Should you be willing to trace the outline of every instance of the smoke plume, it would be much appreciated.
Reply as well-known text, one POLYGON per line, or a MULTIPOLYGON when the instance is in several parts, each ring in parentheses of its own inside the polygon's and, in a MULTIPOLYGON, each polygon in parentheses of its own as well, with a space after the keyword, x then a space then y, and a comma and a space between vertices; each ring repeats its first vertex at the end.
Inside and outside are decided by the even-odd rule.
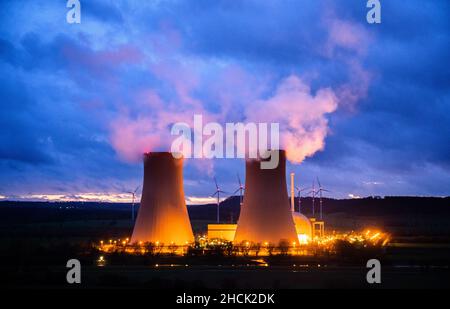
POLYGON ((156 39, 154 54, 147 65, 149 76, 157 81, 156 85, 143 90, 133 96, 128 108, 122 108, 110 125, 110 141, 120 157, 127 161, 141 161, 142 153, 153 151, 169 151, 171 143, 176 137, 170 135, 171 125, 177 122, 184 122, 192 127, 194 114, 201 114, 205 122, 213 121, 224 125, 228 122, 254 122, 279 123, 280 131, 280 147, 286 150, 287 159, 294 163, 301 163, 305 158, 313 156, 316 152, 324 149, 326 137, 329 132, 329 116, 339 108, 354 110, 355 103, 366 95, 370 80, 370 75, 364 68, 362 63, 366 42, 364 29, 351 23, 329 17, 324 24, 329 26, 328 37, 323 47, 322 56, 346 65, 348 78, 339 83, 312 89, 311 84, 311 76, 317 76, 316 72, 306 72, 287 75, 280 79, 275 79, 270 72, 262 70, 255 73, 234 61, 221 62, 208 58, 196 58, 182 53, 180 37, 173 29, 168 37, 176 38, 176 44, 161 43, 156 39), (350 53, 352 57, 342 56, 350 53))

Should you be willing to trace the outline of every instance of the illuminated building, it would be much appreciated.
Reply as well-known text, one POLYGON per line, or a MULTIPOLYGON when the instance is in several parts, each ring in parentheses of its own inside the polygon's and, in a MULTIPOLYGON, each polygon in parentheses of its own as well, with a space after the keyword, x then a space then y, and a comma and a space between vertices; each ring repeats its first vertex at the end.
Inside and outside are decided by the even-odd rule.
MULTIPOLYGON (((304 215, 300 213, 300 203, 299 206, 299 213, 295 212, 295 187, 294 178, 295 174, 290 172, 291 189, 290 187, 291 199, 291 210, 298 238, 300 244, 305 244, 309 242, 313 237, 312 225, 310 220, 304 215)), ((301 198, 299 194, 299 199, 301 198)))
POLYGON ((130 243, 149 242, 164 244, 184 244, 187 242, 192 242, 194 238, 186 207, 183 186, 183 158, 175 159, 170 152, 153 152, 144 154, 144 178, 141 202, 138 214, 130 243))
POLYGON ((325 233, 324 232, 324 221, 318 221, 314 218, 310 218, 311 223, 312 227, 312 237, 323 237, 325 233))
POLYGON ((312 239, 312 226, 310 221, 307 217, 300 213, 294 212, 292 214, 294 221, 295 226, 297 235, 298 235, 300 243, 304 243, 306 241, 304 240, 308 240, 312 239))
POLYGON ((208 224, 208 239, 221 239, 229 241, 233 241, 235 237, 236 229, 237 225, 235 224, 208 224))

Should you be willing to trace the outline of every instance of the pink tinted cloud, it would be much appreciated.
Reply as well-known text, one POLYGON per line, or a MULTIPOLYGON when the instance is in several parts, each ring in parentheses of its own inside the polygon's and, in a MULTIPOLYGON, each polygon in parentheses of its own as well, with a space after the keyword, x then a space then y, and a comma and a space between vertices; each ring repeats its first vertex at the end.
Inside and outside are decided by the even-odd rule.
POLYGON ((310 87, 303 82, 298 76, 292 75, 280 82, 274 95, 266 100, 259 100, 250 105, 245 112, 248 120, 259 122, 279 123, 280 129, 281 148, 285 149, 287 153, 287 158, 294 163, 300 163, 307 157, 324 148, 324 141, 328 131, 328 122, 326 115, 335 111, 337 107, 337 98, 334 92, 329 88, 325 88, 319 89, 314 95, 311 91, 310 87))
POLYGON ((210 80, 209 83, 208 92, 215 102, 216 104, 220 104, 220 109, 221 117, 224 121, 229 120, 238 121, 242 116, 246 105, 250 102, 257 100, 268 87, 270 81, 268 76, 255 76, 236 64, 231 64, 226 66, 219 72, 215 74, 215 78, 210 80))
POLYGON ((349 70, 350 77, 348 81, 337 88, 336 93, 339 99, 339 105, 350 111, 355 111, 357 103, 362 99, 363 99, 367 96, 371 80, 372 80, 372 75, 369 71, 365 69, 359 61, 355 60, 348 60, 347 62, 349 70))
MULTIPOLYGON (((327 117, 340 106, 352 109, 358 101, 366 95, 370 82, 370 74, 363 68, 362 61, 368 41, 364 28, 353 23, 329 17, 325 22, 329 27, 329 35, 324 49, 327 56, 347 64, 350 78, 334 89, 324 87, 313 93, 305 79, 295 75, 288 76, 279 82, 274 93, 268 98, 264 98, 274 81, 269 75, 263 76, 250 73, 238 65, 218 63, 210 59, 199 59, 182 56, 180 49, 179 34, 169 27, 166 31, 170 34, 165 38, 158 35, 151 39, 154 54, 148 67, 150 73, 162 83, 164 91, 170 90, 174 95, 169 95, 170 99, 162 99, 158 88, 147 88, 134 95, 134 101, 130 102, 134 114, 125 108, 121 111, 111 125, 111 142, 121 157, 129 161, 140 160, 143 152, 152 151, 170 150, 170 144, 174 137, 170 135, 170 125, 176 122, 185 122, 192 126, 193 114, 202 114, 205 122, 211 121, 228 122, 247 121, 260 122, 280 122, 281 146, 287 150, 287 158, 293 162, 299 163, 325 147, 325 139, 329 131, 327 117), (208 111, 203 100, 197 95, 200 90, 209 94, 219 108, 213 112, 208 111), (344 54, 337 52, 342 48, 354 52, 353 58, 349 58, 344 54)), ((108 56, 109 60, 117 59, 121 61, 127 59, 135 59, 132 52, 124 52, 108 56)))
POLYGON ((194 65, 185 64, 175 59, 161 59, 160 61, 151 65, 150 70, 154 75, 162 81, 169 84, 175 91, 181 103, 187 104, 195 106, 200 106, 201 102, 192 96, 192 91, 199 86, 199 77, 194 65))
POLYGON ((160 151, 170 151, 172 142, 177 136, 171 135, 171 126, 175 123, 183 122, 193 128, 193 120, 194 114, 201 114, 205 123, 211 121, 217 121, 216 115, 211 115, 200 107, 180 104, 176 102, 165 101, 152 89, 145 89, 135 95, 132 103, 133 107, 137 107, 137 113, 132 113, 129 108, 119 105, 119 112, 117 116, 112 119, 110 126, 110 141, 120 158, 130 162, 137 162, 141 159, 143 152, 160 151))
POLYGON ((323 53, 328 57, 336 61, 344 62, 348 69, 348 79, 336 88, 336 94, 339 100, 339 106, 350 111, 355 111, 356 105, 359 101, 367 96, 368 91, 372 77, 372 75, 363 65, 364 59, 367 53, 367 49, 372 39, 372 36, 363 25, 338 18, 332 12, 325 16, 323 23, 328 31, 328 36, 323 48, 323 53), (340 48, 351 53, 340 53, 340 48))
POLYGON ((324 26, 328 32, 328 36, 325 45, 323 49, 328 57, 335 57, 338 48, 346 49, 354 52, 358 55, 361 56, 365 54, 371 38, 369 33, 362 25, 349 21, 337 18, 333 16, 329 16, 324 19, 324 26))
MULTIPOLYGON (((275 122, 280 123, 281 147, 286 149, 288 159, 296 163, 300 163, 307 157, 324 148, 328 127, 327 115, 335 111, 337 107, 337 99, 335 94, 330 88, 323 88, 313 93, 308 85, 295 75, 291 75, 279 83, 274 94, 270 98, 251 101, 246 104, 243 112, 244 122, 275 122)), ((125 109, 117 119, 115 119, 111 127, 111 143, 123 159, 136 162, 141 159, 142 153, 150 151, 168 151, 172 142, 175 137, 170 135, 170 125, 176 122, 184 122, 193 127, 193 114, 200 114, 204 116, 204 123, 211 121, 228 120, 223 118, 221 113, 212 114, 206 111, 200 106, 191 107, 169 102, 165 102, 152 90, 147 90, 136 95, 140 105, 146 106, 147 103, 151 108, 140 113, 138 117, 133 117, 125 109)), ((208 163, 192 163, 201 169, 212 173, 212 166, 208 163)))
POLYGON ((160 145, 162 136, 156 131, 152 122, 145 118, 133 119, 126 117, 118 117, 111 125, 111 131, 110 142, 121 158, 129 162, 138 162, 142 157, 143 153, 155 150, 154 145, 160 145))

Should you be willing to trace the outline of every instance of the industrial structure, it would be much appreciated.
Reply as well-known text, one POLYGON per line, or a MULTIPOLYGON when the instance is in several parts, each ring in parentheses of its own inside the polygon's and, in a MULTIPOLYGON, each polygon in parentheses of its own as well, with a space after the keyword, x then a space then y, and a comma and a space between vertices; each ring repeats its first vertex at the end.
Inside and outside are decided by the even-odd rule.
POLYGON ((324 228, 324 221, 320 220, 319 221, 314 218, 310 218, 310 221, 312 225, 312 237, 323 237, 325 233, 324 228))
MULTIPOLYGON (((295 173, 291 172, 290 175, 291 186, 290 190, 291 198, 291 211, 293 218, 295 226, 298 239, 300 243, 305 243, 309 240, 313 238, 313 233, 312 222, 305 215, 301 214, 300 202, 301 196, 298 196, 299 200, 299 211, 295 212, 295 173)), ((298 189, 299 193, 302 189, 298 189)))
POLYGON ((176 158, 169 152, 153 152, 144 154, 144 177, 141 202, 130 243, 149 242, 164 244, 186 244, 194 241, 194 237, 191 226, 186 206, 183 185, 183 158, 176 158))
POLYGON ((245 241, 250 241, 260 243, 273 243, 278 244, 282 239, 291 242, 298 242, 298 239, 293 217, 291 211, 287 192, 286 175, 286 155, 284 150, 277 150, 279 153, 279 163, 277 167, 273 169, 261 169, 261 161, 266 159, 246 159, 246 187, 243 204, 237 226, 234 242, 235 244, 245 241))
POLYGON ((236 231, 236 224, 208 224, 207 229, 208 229, 207 233, 208 239, 220 239, 233 242, 232 241, 234 240, 236 231))
POLYGON ((313 235, 312 222, 306 216, 302 214, 297 212, 293 212, 292 214, 295 226, 298 239, 300 243, 305 243, 312 239, 315 236, 313 235))

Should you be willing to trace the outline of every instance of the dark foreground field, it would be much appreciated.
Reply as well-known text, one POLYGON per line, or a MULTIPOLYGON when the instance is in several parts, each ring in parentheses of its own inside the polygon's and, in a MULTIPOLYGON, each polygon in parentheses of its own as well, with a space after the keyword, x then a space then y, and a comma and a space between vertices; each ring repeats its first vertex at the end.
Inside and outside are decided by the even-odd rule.
MULTIPOLYGON (((265 261, 269 266, 258 266, 253 258, 199 257, 141 257, 107 256, 106 266, 95 265, 100 253, 92 249, 91 244, 102 239, 130 237, 132 229, 128 205, 65 203, 14 203, 2 202, 0 206, 0 272, 2 276, 0 286, 19 288, 46 288, 51 287, 74 288, 66 282, 66 261, 75 257, 82 262, 82 283, 79 287, 92 288, 110 287, 175 288, 361 288, 373 287, 366 283, 366 262, 370 255, 351 255, 348 251, 333 257, 273 257, 265 261)), ((375 255, 382 263, 382 284, 377 288, 448 288, 450 280, 450 220, 448 199, 416 199, 402 199, 395 209, 397 200, 368 200, 366 204, 350 204, 346 207, 342 201, 327 202, 329 206, 326 212, 327 230, 350 230, 370 226, 378 227, 392 234, 392 244, 375 255)), ((196 232, 204 232, 207 223, 213 221, 214 207, 210 205, 190 208, 191 221, 196 232)), ((238 212, 232 200, 223 205, 223 218, 237 219, 238 212)))
MULTIPOLYGON (((171 267, 167 265, 158 267, 130 266, 112 266, 106 267, 82 266, 81 288, 147 288, 156 289, 167 288, 190 289, 209 288, 238 289, 259 289, 336 288, 340 289, 353 288, 399 288, 403 289, 412 288, 416 289, 443 288, 449 288, 450 269, 446 268, 422 268, 382 267, 382 283, 378 285, 369 285, 366 281, 366 275, 367 269, 363 267, 349 266, 312 267, 276 266, 261 268, 255 266, 251 267, 243 267, 193 266, 194 267, 177 266, 171 267)), ((73 288, 74 286, 66 283, 65 279, 67 268, 54 266, 52 267, 32 267, 14 274, 12 278, 5 277, 2 283, 11 288, 73 288)))

